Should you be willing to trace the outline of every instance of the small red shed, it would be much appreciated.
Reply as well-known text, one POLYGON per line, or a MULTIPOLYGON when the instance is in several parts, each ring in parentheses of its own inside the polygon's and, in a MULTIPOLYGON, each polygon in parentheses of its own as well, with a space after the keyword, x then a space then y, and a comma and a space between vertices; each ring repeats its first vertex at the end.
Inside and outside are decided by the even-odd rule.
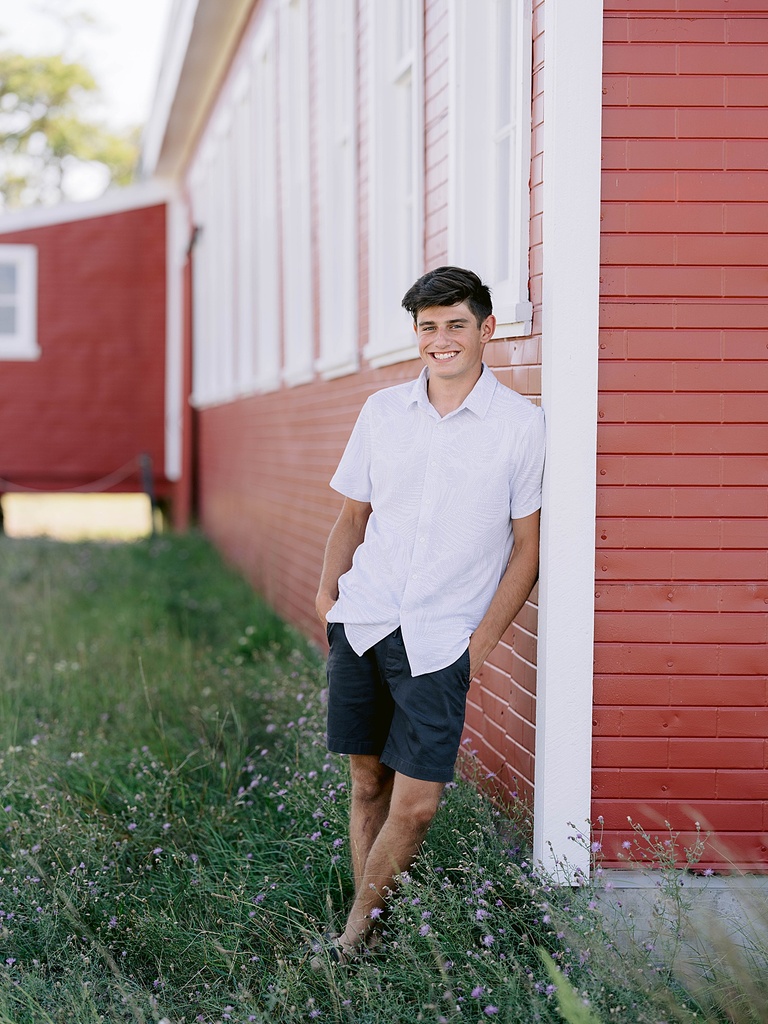
POLYGON ((0 490, 55 491, 86 490, 141 491, 149 484, 142 476, 152 467, 157 497, 169 498, 171 485, 165 469, 166 193, 155 187, 118 191, 92 203, 63 205, 4 214, 0 219, 0 305, 7 320, 0 330, 0 490))

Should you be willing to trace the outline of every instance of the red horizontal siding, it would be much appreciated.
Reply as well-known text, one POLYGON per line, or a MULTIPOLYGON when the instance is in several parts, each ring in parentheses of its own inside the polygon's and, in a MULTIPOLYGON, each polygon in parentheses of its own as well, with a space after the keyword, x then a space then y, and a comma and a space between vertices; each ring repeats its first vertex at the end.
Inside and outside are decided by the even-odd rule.
POLYGON ((694 817, 716 832, 704 860, 717 868, 730 856, 736 863, 768 868, 763 832, 768 812, 765 778, 768 724, 768 349, 764 333, 768 259, 762 236, 768 228, 768 150, 765 121, 768 20, 759 1, 648 0, 641 6, 605 0, 603 197, 596 596, 594 814, 603 816, 609 856, 615 857, 628 832, 627 816, 654 828, 666 820, 687 832, 694 817))

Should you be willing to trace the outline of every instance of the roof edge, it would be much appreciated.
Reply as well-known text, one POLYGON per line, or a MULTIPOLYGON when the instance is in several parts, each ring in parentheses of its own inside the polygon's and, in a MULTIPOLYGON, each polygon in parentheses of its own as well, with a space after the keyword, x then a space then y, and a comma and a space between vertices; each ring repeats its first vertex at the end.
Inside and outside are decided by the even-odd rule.
POLYGON ((157 83, 149 117, 142 134, 141 173, 149 178, 155 172, 164 143, 188 52, 193 31, 199 0, 174 0, 167 23, 166 34, 161 53, 157 83))
POLYGON ((130 186, 108 190, 104 195, 94 200, 61 202, 50 206, 38 206, 0 214, 0 235, 70 222, 95 218, 166 203, 173 197, 173 189, 165 183, 151 181, 130 186))
POLYGON ((174 180, 181 174, 185 161, 201 131, 250 17, 257 4, 255 0, 175 0, 168 26, 168 32, 163 50, 156 94, 142 140, 141 172, 143 176, 174 180))

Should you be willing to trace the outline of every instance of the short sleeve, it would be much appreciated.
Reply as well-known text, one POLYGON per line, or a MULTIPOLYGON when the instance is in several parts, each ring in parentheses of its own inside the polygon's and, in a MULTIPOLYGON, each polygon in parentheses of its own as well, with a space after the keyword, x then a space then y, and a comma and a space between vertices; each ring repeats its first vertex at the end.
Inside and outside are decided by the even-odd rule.
POLYGON ((545 452, 545 419, 543 410, 539 407, 534 407, 535 413, 518 445, 513 462, 510 485, 510 518, 515 519, 523 518, 535 512, 541 507, 542 491, 542 481, 545 452))
POLYGON ((370 502, 372 493, 371 474, 371 447, 369 406, 367 401, 359 415, 338 466, 330 482, 331 488, 352 499, 363 502, 370 502))

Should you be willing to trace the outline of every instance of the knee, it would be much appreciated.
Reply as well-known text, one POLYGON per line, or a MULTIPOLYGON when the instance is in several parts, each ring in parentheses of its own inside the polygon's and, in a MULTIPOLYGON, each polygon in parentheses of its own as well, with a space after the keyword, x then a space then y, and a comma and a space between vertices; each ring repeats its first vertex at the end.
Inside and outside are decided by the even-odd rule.
POLYGON ((352 791, 353 799, 360 803, 376 803, 391 794, 394 774, 392 770, 375 759, 363 765, 354 765, 352 772, 352 791))
POLYGON ((391 821, 399 823, 402 828, 412 831, 414 834, 422 836, 426 833, 436 813, 437 804, 432 798, 425 798, 406 801, 393 801, 390 810, 389 817, 391 821))

